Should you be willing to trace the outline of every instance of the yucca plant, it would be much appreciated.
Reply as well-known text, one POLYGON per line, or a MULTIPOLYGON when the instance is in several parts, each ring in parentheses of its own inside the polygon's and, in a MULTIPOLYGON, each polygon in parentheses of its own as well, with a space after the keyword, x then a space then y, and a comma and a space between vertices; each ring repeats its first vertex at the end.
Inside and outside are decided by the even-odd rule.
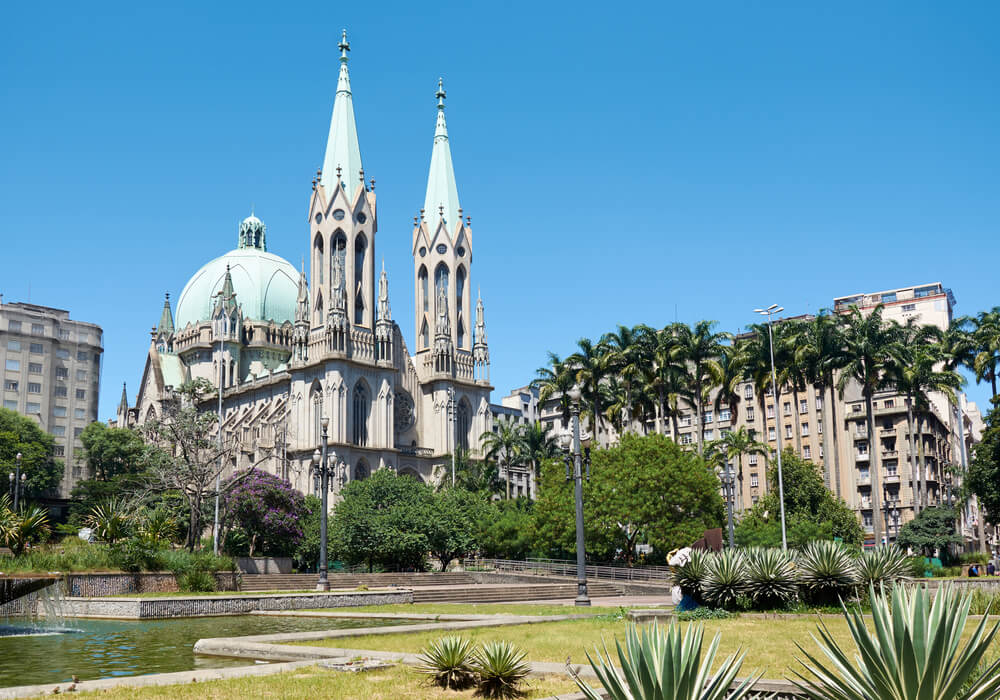
POLYGON ((745 556, 746 593, 757 606, 763 608, 779 606, 796 599, 798 590, 795 566, 789 553, 780 549, 768 548, 755 548, 748 551, 745 556))
MULTIPOLYGON (((717 633, 703 657, 703 626, 689 624, 682 634, 680 625, 672 622, 665 631, 654 622, 641 633, 634 624, 626 629, 625 646, 616 641, 619 670, 615 666, 605 644, 603 654, 595 648, 596 659, 588 655, 588 660, 610 700, 738 700, 747 695, 761 675, 756 673, 742 680, 734 690, 730 689, 742 665, 746 652, 726 658, 712 676, 721 635, 717 633)), ((602 700, 606 697, 575 675, 575 682, 588 700, 602 700)))
POLYGON ((828 661, 826 665, 799 647, 811 665, 799 661, 815 681, 797 672, 798 680, 793 681, 808 697, 813 699, 864 700, 875 698, 882 700, 984 700, 1000 696, 1000 658, 983 669, 981 664, 1000 627, 1000 622, 987 631, 988 618, 983 616, 962 649, 958 649, 969 613, 970 596, 961 595, 950 585, 944 585, 937 593, 932 602, 925 586, 911 592, 902 586, 895 587, 889 595, 869 589, 872 610, 871 631, 866 627, 863 614, 842 609, 858 651, 852 661, 821 622, 819 629, 820 639, 814 638, 828 661))
POLYGON ((526 660, 526 652, 515 647, 512 643, 505 641, 486 642, 474 655, 474 669, 477 676, 478 692, 485 697, 502 699, 518 697, 523 694, 522 683, 531 670, 526 660))
POLYGON ((841 598, 851 594, 858 582, 858 575, 853 561, 847 548, 837 542, 826 540, 818 540, 807 543, 795 561, 799 584, 804 596, 815 603, 837 604, 841 598))
POLYGON ((14 556, 19 556, 24 553, 27 546, 46 538, 50 532, 50 528, 47 511, 38 507, 16 513, 8 511, 0 520, 0 539, 11 551, 14 556))
POLYGON ((721 552, 711 557, 708 562, 704 579, 702 585, 702 594, 706 602, 716 607, 731 609, 737 606, 737 601, 746 596, 747 588, 745 565, 743 554, 739 550, 729 549, 721 552))
POLYGON ((910 568, 910 563, 906 554, 896 546, 890 545, 877 547, 863 551, 855 561, 855 565, 858 577, 858 583, 864 588, 872 588, 878 590, 884 587, 888 587, 898 581, 907 579, 910 568))
POLYGON ((95 505, 85 519, 87 526, 92 528, 97 538, 109 544, 113 544, 117 540, 128 536, 132 522, 132 515, 124 499, 112 499, 108 501, 95 505))
POLYGON ((443 688, 460 690, 470 687, 475 683, 476 675, 473 666, 475 647, 473 641, 460 637, 450 636, 437 639, 421 651, 417 670, 431 676, 433 682, 443 688))
POLYGON ((707 572, 707 567, 710 556, 707 552, 700 550, 691 550, 689 560, 684 564, 674 567, 672 575, 673 584, 680 588, 683 593, 701 602, 702 589, 701 587, 707 572))
POLYGON ((176 536, 178 528, 176 519, 163 509, 157 508, 148 513, 140 522, 138 535, 146 542, 153 545, 169 544, 172 539, 176 536))

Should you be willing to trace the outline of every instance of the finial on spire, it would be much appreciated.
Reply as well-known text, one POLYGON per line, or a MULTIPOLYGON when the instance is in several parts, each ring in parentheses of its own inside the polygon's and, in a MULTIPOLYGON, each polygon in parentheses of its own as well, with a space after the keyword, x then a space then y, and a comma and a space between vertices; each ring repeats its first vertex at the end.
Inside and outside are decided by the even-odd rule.
POLYGON ((338 44, 338 48, 341 52, 341 56, 340 61, 346 63, 348 60, 347 52, 351 51, 349 43, 347 39, 346 28, 342 30, 342 37, 340 43, 338 44))
POLYGON ((374 177, 373 177, 370 179, 371 189, 374 193, 375 187, 375 182, 376 182, 374 177))
POLYGON ((446 93, 443 87, 443 79, 439 77, 438 85, 438 89, 435 95, 438 100, 438 109, 443 110, 445 106, 444 101, 446 97, 446 93))
POLYGON ((340 165, 339 164, 336 168, 336 173, 338 180, 341 178, 342 169, 340 165))
POLYGON ((362 184, 364 184, 364 169, 362 168, 360 169, 359 170, 359 177, 362 184))

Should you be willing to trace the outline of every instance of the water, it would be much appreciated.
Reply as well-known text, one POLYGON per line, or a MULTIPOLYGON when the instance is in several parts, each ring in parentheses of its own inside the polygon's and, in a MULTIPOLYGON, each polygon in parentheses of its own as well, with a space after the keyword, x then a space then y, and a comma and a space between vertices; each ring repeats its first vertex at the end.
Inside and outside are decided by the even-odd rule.
POLYGON ((29 636, 0 637, 0 687, 34 684, 68 682, 76 674, 81 680, 246 665, 248 660, 194 655, 192 650, 195 642, 202 638, 239 636, 288 632, 380 626, 406 623, 393 620, 313 618, 247 615, 222 617, 135 621, 90 620, 68 617, 56 625, 74 631, 58 634, 42 624, 29 636))

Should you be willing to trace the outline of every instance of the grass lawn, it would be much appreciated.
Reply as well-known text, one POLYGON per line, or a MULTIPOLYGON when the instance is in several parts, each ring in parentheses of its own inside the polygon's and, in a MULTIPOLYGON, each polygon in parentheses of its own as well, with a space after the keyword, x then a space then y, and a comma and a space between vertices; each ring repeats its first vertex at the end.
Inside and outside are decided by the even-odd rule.
MULTIPOLYGON (((810 635, 816 630, 816 620, 808 618, 777 620, 767 619, 735 618, 737 619, 704 621, 706 646, 717 632, 721 633, 718 661, 735 652, 741 645, 747 654, 742 671, 761 670, 765 678, 780 679, 789 676, 789 666, 797 666, 795 658, 802 655, 796 647, 796 642, 812 653, 818 650, 810 635)), ((627 622, 606 618, 600 618, 535 624, 531 625, 463 630, 460 634, 478 641, 509 640, 524 648, 532 661, 562 662, 569 658, 573 664, 587 665, 586 653, 606 640, 614 655, 613 639, 623 639, 627 622)), ((444 632, 420 632, 379 636, 361 636, 309 642, 308 645, 341 648, 418 652, 431 641, 450 633, 444 632)), ((836 640, 853 653, 854 647, 845 620, 827 617, 824 622, 836 640)), ((993 655, 1000 653, 1000 640, 996 640, 992 650, 993 655)))
MULTIPOLYGON (((446 691, 428 684, 424 676, 407 667, 395 666, 388 670, 359 673, 335 672, 313 667, 270 676, 240 678, 167 686, 140 688, 123 687, 85 693, 73 693, 74 697, 93 697, 114 700, 162 698, 172 700, 207 700, 239 698, 279 698, 283 699, 324 698, 379 700, 462 700, 476 697, 473 690, 461 691, 446 691)), ((575 691, 576 687, 572 681, 561 677, 528 678, 525 686, 528 691, 526 698, 542 698, 575 691)))
POLYGON ((518 615, 569 615, 582 614, 605 615, 618 613, 621 608, 607 607, 582 607, 542 604, 465 604, 421 603, 419 604, 399 604, 353 607, 334 610, 328 609, 315 609, 310 612, 365 612, 411 614, 493 615, 497 614, 518 615))

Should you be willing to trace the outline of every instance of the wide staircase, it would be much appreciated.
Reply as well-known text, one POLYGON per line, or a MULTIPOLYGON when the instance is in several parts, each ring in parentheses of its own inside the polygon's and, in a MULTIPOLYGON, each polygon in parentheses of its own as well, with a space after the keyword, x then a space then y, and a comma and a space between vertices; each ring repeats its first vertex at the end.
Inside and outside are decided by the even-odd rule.
MULTIPOLYGON (((492 603, 526 601, 574 599, 577 595, 577 584, 555 583, 553 584, 480 584, 470 587, 429 587, 413 589, 414 603, 492 603)), ((621 594, 617 587, 610 583, 588 582, 588 593, 591 598, 602 597, 615 597, 621 594)))
MULTIPOLYGON (((375 574, 359 573, 346 574, 340 573, 329 573, 328 578, 331 590, 349 590, 364 586, 370 588, 432 586, 438 585, 449 586, 461 586, 476 585, 474 578, 463 572, 431 573, 379 573, 375 574)), ((274 591, 305 591, 314 590, 318 580, 318 574, 243 574, 241 590, 247 592, 274 591)))

